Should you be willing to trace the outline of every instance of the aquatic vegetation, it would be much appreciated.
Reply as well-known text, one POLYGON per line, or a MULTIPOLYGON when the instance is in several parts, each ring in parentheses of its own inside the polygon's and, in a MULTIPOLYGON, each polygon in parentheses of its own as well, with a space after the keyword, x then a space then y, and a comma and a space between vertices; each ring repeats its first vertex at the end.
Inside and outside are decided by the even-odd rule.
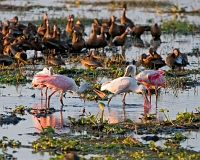
POLYGON ((18 107, 17 105, 13 111, 13 113, 17 113, 23 115, 25 114, 25 107, 23 105, 19 105, 18 107))
POLYGON ((178 34, 182 34, 193 33, 198 30, 198 28, 200 27, 195 24, 190 23, 186 21, 182 21, 175 19, 173 20, 164 21, 161 26, 162 31, 167 33, 170 34, 168 33, 178 34))
POLYGON ((7 138, 9 137, 3 136, 1 140, 0 138, 0 148, 4 148, 11 147, 11 148, 20 147, 21 146, 21 142, 17 140, 11 139, 7 138))
POLYGON ((184 9, 188 7, 179 7, 176 3, 172 6, 174 7, 169 7, 168 10, 169 12, 180 13, 182 12, 186 12, 186 9, 184 9))
POLYGON ((164 113, 165 119, 166 117, 167 122, 170 122, 173 126, 173 123, 168 114, 169 111, 165 108, 163 109, 161 109, 158 111, 164 113))

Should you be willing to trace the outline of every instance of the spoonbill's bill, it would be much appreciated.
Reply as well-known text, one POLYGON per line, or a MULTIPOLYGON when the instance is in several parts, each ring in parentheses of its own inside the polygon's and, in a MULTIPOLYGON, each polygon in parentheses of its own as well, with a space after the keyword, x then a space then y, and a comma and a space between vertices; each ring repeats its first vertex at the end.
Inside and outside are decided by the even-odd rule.
POLYGON ((112 98, 118 94, 123 93, 124 93, 122 100, 122 103, 125 104, 125 97, 127 92, 129 92, 142 93, 142 94, 144 98, 144 107, 150 107, 150 104, 146 94, 146 89, 144 85, 140 85, 138 86, 137 82, 134 78, 130 77, 121 77, 114 79, 114 80, 103 83, 101 87, 101 91, 107 90, 108 91, 114 94, 108 99, 108 101, 107 105, 109 106, 109 104, 112 98))
POLYGON ((128 65, 126 68, 124 76, 128 75, 128 73, 130 73, 132 78, 136 80, 139 83, 144 85, 148 91, 148 93, 150 97, 150 101, 151 103, 151 98, 150 87, 153 86, 155 90, 156 98, 156 106, 157 108, 157 104, 158 92, 157 91, 158 87, 164 86, 166 81, 165 77, 163 76, 164 72, 165 71, 159 70, 145 70, 140 72, 139 74, 135 75, 136 71, 136 67, 133 65, 128 65))

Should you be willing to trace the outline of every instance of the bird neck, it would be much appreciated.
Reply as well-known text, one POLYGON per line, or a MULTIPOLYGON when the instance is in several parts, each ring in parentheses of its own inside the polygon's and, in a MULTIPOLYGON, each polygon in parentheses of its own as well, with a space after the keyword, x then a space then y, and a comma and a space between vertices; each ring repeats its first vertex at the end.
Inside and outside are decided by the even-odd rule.
POLYGON ((76 93, 82 93, 87 89, 83 83, 79 88, 77 87, 76 89, 76 93))
POLYGON ((130 73, 132 78, 134 78, 136 74, 135 70, 132 70, 131 73, 130 73))
POLYGON ((123 21, 126 17, 126 9, 125 8, 123 10, 122 17, 123 21))

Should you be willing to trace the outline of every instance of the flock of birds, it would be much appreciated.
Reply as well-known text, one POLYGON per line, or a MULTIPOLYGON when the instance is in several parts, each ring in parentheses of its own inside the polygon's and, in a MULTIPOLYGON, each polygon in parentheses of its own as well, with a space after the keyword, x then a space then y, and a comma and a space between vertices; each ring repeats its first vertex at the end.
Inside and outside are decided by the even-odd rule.
POLYGON ((41 71, 37 73, 32 81, 32 86, 35 87, 39 86, 41 89, 41 98, 42 96, 42 90, 45 86, 46 88, 45 94, 46 96, 46 101, 48 101, 48 108, 50 104, 50 99, 53 94, 58 91, 60 92, 60 101, 63 107, 64 104, 62 99, 63 97, 63 93, 67 91, 71 91, 74 93, 81 93, 88 89, 92 90, 96 93, 102 98, 105 97, 105 93, 101 92, 106 90, 114 94, 108 99, 107 107, 109 104, 112 98, 118 94, 122 93, 124 94, 122 100, 123 105, 126 105, 125 100, 126 94, 129 92, 138 93, 142 93, 144 100, 144 107, 146 108, 150 108, 151 106, 151 96, 150 87, 153 86, 155 90, 156 96, 156 108, 157 106, 157 101, 158 95, 157 91, 158 87, 161 87, 165 85, 166 80, 164 76, 163 77, 164 72, 160 70, 145 70, 136 75, 136 66, 134 65, 128 65, 126 68, 125 72, 123 77, 120 77, 115 79, 111 81, 108 81, 102 84, 101 89, 101 91, 100 91, 94 88, 92 88, 90 84, 86 82, 82 84, 79 88, 73 79, 67 76, 54 74, 52 68, 45 68, 41 71), (50 88, 54 91, 49 95, 47 100, 47 89, 50 88), (146 89, 148 90, 149 97, 150 99, 150 103, 146 94, 146 89), (128 74, 131 74, 131 77, 128 76, 128 74), (139 83, 140 85, 137 84, 139 83))
MULTIPOLYGON (((93 89, 99 96, 104 97, 105 95, 102 91, 107 90, 114 94, 108 99, 108 105, 114 96, 120 93, 124 93, 122 100, 123 104, 125 104, 126 92, 142 92, 144 99, 144 107, 151 107, 151 97, 150 88, 152 85, 155 89, 156 97, 156 107, 157 105, 157 88, 164 85, 166 81, 163 75, 164 71, 157 70, 167 64, 172 70, 183 67, 189 64, 186 55, 180 52, 178 48, 173 49, 172 53, 168 54, 164 60, 156 51, 161 42, 161 30, 158 25, 148 26, 134 25, 134 22, 126 16, 127 5, 125 2, 119 7, 123 9, 122 17, 120 19, 120 24, 116 24, 116 18, 113 14, 107 22, 101 22, 96 18, 94 18, 91 28, 91 34, 86 41, 84 37, 87 36, 84 25, 82 24, 80 20, 74 21, 74 14, 68 15, 65 29, 63 33, 60 28, 55 24, 50 26, 47 12, 44 14, 43 23, 38 27, 30 22, 28 25, 20 24, 18 22, 18 17, 16 16, 9 20, 0 23, 0 30, 1 28, 0 37, 0 64, 4 66, 10 65, 14 62, 23 63, 30 63, 34 64, 39 50, 42 54, 44 59, 53 65, 65 65, 65 63, 60 57, 64 54, 69 55, 75 53, 80 53, 86 49, 88 54, 80 60, 83 64, 96 66, 95 65, 98 61, 98 66, 101 65, 98 60, 99 49, 102 49, 102 53, 104 53, 104 48, 110 45, 123 48, 127 38, 127 34, 131 35, 131 38, 137 43, 141 44, 140 47, 145 45, 144 44, 140 36, 146 31, 151 33, 152 39, 150 43, 149 54, 142 54, 136 64, 127 66, 124 76, 102 84, 100 91, 91 87, 89 83, 83 83, 79 89, 75 82, 72 78, 61 75, 54 74, 52 68, 45 68, 34 76, 32 83, 34 87, 39 86, 41 89, 41 97, 42 95, 42 89, 46 87, 45 93, 47 96, 47 89, 50 88, 54 91, 48 96, 48 107, 49 105, 51 96, 56 92, 60 90, 60 101, 63 106, 63 93, 70 90, 76 93, 82 92, 86 89, 93 89), (136 69, 140 64, 149 69, 141 72, 137 75, 135 75, 136 69), (34 50, 35 52, 34 56, 29 59, 28 58, 26 50, 34 50), (150 103, 146 94, 146 88, 150 97, 150 103), (131 73, 131 77, 126 76, 131 73), (138 85, 139 82, 142 85, 138 85)), ((126 55, 121 55, 124 60, 126 55)))
MULTIPOLYGON (((152 36, 152 39, 150 43, 151 47, 148 55, 144 53, 140 56, 137 65, 141 64, 146 67, 152 69, 158 69, 165 65, 167 65, 173 69, 177 67, 184 66, 188 64, 187 56, 175 48, 172 53, 167 56, 165 60, 155 51, 161 42, 160 35, 161 37, 161 30, 156 23, 152 26, 144 25, 134 25, 134 22, 126 16, 127 4, 123 3, 120 7, 124 10, 120 19, 120 24, 116 23, 116 18, 113 14, 108 21, 102 22, 96 18, 94 18, 91 28, 91 32, 90 37, 85 32, 85 27, 80 20, 74 21, 74 15, 72 14, 67 17, 67 20, 65 30, 63 31, 55 24, 51 27, 49 23, 48 14, 44 12, 43 21, 40 26, 37 26, 32 23, 28 23, 28 25, 18 23, 18 17, 14 16, 11 20, 7 20, 0 23, 0 65, 7 66, 17 62, 30 63, 35 64, 35 60, 37 60, 38 50, 42 53, 43 57, 42 58, 50 64, 58 66, 65 65, 64 59, 59 58, 63 55, 70 55, 74 53, 80 54, 81 52, 86 50, 86 55, 79 60, 85 65, 97 67, 99 66, 103 66, 99 60, 99 56, 91 54, 91 50, 97 51, 101 49, 103 54, 105 47, 111 46, 115 46, 123 48, 127 39, 127 34, 131 35, 131 37, 134 43, 140 44, 140 47, 144 46, 143 40, 141 39, 141 35, 145 32, 150 32, 152 36), (27 50, 34 50, 35 54, 31 57, 27 52, 27 50), (89 37, 86 39, 85 36, 89 37)), ((124 53, 121 58, 125 59, 124 53)))

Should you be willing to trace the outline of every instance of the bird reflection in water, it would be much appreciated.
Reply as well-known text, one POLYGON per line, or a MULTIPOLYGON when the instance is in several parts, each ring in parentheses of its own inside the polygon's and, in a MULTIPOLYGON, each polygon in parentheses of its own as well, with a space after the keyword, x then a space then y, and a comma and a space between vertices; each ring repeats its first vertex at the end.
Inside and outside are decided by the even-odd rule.
MULTIPOLYGON (((49 111, 50 113, 45 114, 46 109, 47 109, 45 105, 42 105, 42 100, 40 104, 38 103, 33 103, 33 106, 32 104, 33 111, 32 111, 34 114, 32 116, 33 121, 35 125, 35 127, 37 130, 37 131, 47 127, 50 126, 53 128, 55 128, 55 127, 60 129, 63 128, 64 124, 63 119, 63 112, 62 108, 59 112, 59 115, 55 113, 51 114, 51 110, 49 111)), ((53 113, 53 108, 52 111, 53 113)))

